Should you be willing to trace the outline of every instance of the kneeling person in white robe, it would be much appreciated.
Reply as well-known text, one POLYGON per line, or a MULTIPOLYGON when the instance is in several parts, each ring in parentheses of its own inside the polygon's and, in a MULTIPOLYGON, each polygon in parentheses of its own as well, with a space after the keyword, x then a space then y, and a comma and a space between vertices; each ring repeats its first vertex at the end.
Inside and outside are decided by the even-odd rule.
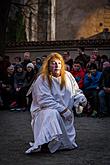
POLYGON ((29 154, 33 152, 37 152, 41 150, 43 144, 48 144, 49 152, 53 153, 58 150, 67 149, 73 149, 77 147, 77 145, 75 141, 76 132, 74 126, 74 116, 73 111, 72 109, 75 103, 76 100, 77 102, 77 107, 79 103, 83 106, 85 106, 87 102, 87 101, 84 95, 80 89, 79 89, 78 85, 75 80, 75 79, 70 72, 66 71, 65 70, 65 66, 64 61, 61 55, 57 53, 51 53, 45 60, 42 66, 40 75, 39 75, 34 84, 32 90, 32 96, 33 98, 30 111, 31 111, 32 119, 31 123, 34 137, 34 142, 32 146, 26 151, 26 154, 29 154), (77 100, 74 99, 77 98, 77 100))

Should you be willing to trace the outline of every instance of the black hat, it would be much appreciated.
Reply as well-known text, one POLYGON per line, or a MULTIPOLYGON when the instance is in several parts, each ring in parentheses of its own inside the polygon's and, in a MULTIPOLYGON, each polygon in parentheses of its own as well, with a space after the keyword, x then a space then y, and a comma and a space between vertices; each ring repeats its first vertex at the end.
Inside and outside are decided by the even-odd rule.
POLYGON ((15 66, 16 70, 18 68, 23 68, 23 65, 21 64, 16 64, 15 66))
POLYGON ((97 69, 97 65, 95 63, 91 63, 88 68, 91 70, 92 69, 97 69))

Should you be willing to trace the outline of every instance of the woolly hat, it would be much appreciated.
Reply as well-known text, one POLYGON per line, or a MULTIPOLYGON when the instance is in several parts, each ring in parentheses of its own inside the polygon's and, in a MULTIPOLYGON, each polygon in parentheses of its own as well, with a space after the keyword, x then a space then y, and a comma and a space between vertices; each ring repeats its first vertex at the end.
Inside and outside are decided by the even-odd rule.
POLYGON ((27 67, 32 67, 30 68, 34 69, 34 67, 33 63, 28 63, 26 67, 29 68, 27 67))
POLYGON ((23 68, 23 65, 21 64, 16 64, 15 66, 16 70, 18 68, 23 68))

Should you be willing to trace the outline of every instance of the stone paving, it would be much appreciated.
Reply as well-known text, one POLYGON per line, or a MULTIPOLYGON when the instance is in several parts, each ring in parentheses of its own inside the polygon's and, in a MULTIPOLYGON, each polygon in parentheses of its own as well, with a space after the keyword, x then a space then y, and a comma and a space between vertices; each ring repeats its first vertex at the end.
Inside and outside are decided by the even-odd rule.
POLYGON ((77 143, 79 146, 77 149, 69 151, 60 151, 53 154, 48 153, 44 152, 40 153, 36 153, 32 155, 25 155, 25 150, 29 147, 28 142, 32 140, 33 138, 30 123, 31 117, 30 119, 30 114, 28 111, 24 112, 14 112, 0 110, 0 165, 110 165, 110 117, 103 118, 103 119, 87 117, 75 117, 75 125, 77 134, 76 139, 77 143))

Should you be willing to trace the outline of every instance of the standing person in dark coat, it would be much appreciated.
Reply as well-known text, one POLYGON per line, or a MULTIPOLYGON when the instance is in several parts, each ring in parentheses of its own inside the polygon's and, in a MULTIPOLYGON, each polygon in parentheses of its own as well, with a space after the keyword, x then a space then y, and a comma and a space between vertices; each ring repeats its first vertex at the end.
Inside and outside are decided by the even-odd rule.
POLYGON ((65 51, 63 54, 63 58, 67 67, 67 70, 70 71, 72 70, 73 64, 73 59, 72 59, 70 54, 69 51, 65 51), (68 66, 69 66, 69 67, 68 68, 68 66))
POLYGON ((31 62, 31 58, 30 60, 31 56, 31 55, 29 51, 26 51, 24 54, 24 58, 23 62, 21 62, 22 65, 24 70, 26 71, 26 68, 27 64, 31 62))
POLYGON ((78 50, 79 54, 75 59, 74 61, 79 61, 83 62, 84 68, 86 68, 86 66, 90 59, 90 56, 86 54, 85 53, 85 48, 84 47, 80 47, 78 50))

